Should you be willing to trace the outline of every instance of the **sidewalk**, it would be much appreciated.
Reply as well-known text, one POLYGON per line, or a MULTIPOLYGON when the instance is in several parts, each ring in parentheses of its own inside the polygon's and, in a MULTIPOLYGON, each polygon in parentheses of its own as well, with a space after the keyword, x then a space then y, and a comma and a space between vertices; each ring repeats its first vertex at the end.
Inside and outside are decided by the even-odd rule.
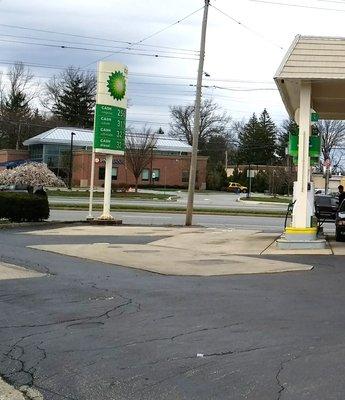
POLYGON ((99 261, 119 266, 140 269, 166 275, 211 276, 241 274, 274 273, 292 271, 306 271, 312 269, 312 265, 265 259, 262 254, 273 245, 277 235, 256 230, 243 230, 221 229, 198 227, 189 228, 141 227, 130 227, 126 226, 114 227, 78 226, 30 232, 34 235, 55 235, 66 238, 66 244, 33 245, 29 247, 36 249, 91 260, 99 261), (153 239, 149 244, 111 244, 111 237, 117 236, 147 236, 153 239), (84 244, 69 244, 68 236, 83 236, 84 244), (98 236, 109 237, 109 243, 98 242, 94 239, 98 236), (85 244, 85 236, 90 236, 90 242, 85 244))

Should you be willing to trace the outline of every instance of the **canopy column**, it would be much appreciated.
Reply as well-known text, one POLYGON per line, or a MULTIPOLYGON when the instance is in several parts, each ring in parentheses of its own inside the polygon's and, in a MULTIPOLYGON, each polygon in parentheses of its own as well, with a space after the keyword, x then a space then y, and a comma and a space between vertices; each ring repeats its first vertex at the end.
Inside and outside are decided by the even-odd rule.
POLYGON ((310 170, 309 147, 309 142, 311 127, 310 119, 311 99, 311 81, 301 81, 300 86, 300 96, 299 119, 299 147, 298 158, 297 181, 295 185, 294 197, 296 200, 293 211, 292 222, 292 227, 297 228, 307 228, 311 227, 311 221, 312 205, 309 204, 308 197, 308 183, 310 188, 310 170))

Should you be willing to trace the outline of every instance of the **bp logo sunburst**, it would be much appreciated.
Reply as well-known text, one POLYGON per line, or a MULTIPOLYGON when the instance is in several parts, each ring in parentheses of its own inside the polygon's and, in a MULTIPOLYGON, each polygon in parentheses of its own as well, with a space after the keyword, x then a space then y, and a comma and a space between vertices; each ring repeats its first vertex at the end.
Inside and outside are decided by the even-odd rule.
POLYGON ((124 98, 126 91, 126 82, 124 74, 120 71, 117 71, 112 73, 109 77, 107 81, 107 85, 108 91, 113 98, 117 100, 121 100, 124 98))

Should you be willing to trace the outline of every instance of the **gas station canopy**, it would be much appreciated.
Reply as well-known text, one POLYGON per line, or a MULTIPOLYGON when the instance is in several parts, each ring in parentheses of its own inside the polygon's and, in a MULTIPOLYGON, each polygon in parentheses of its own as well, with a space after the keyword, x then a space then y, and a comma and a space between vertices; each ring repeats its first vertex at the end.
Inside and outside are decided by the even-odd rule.
POLYGON ((291 118, 295 118, 295 111, 300 107, 300 89, 302 81, 311 83, 311 106, 319 115, 321 119, 329 119, 336 120, 345 119, 345 38, 331 37, 317 37, 296 35, 295 39, 284 58, 274 78, 277 85, 286 108, 291 118))

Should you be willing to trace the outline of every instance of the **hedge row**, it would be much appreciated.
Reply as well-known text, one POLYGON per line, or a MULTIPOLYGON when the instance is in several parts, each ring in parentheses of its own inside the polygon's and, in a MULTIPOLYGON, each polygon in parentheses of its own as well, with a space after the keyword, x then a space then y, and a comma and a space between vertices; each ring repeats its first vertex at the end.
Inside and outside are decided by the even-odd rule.
POLYGON ((40 221, 49 218, 49 205, 47 197, 23 192, 18 193, 14 192, 0 192, 0 219, 3 218, 7 219, 13 222, 32 221, 40 221))

